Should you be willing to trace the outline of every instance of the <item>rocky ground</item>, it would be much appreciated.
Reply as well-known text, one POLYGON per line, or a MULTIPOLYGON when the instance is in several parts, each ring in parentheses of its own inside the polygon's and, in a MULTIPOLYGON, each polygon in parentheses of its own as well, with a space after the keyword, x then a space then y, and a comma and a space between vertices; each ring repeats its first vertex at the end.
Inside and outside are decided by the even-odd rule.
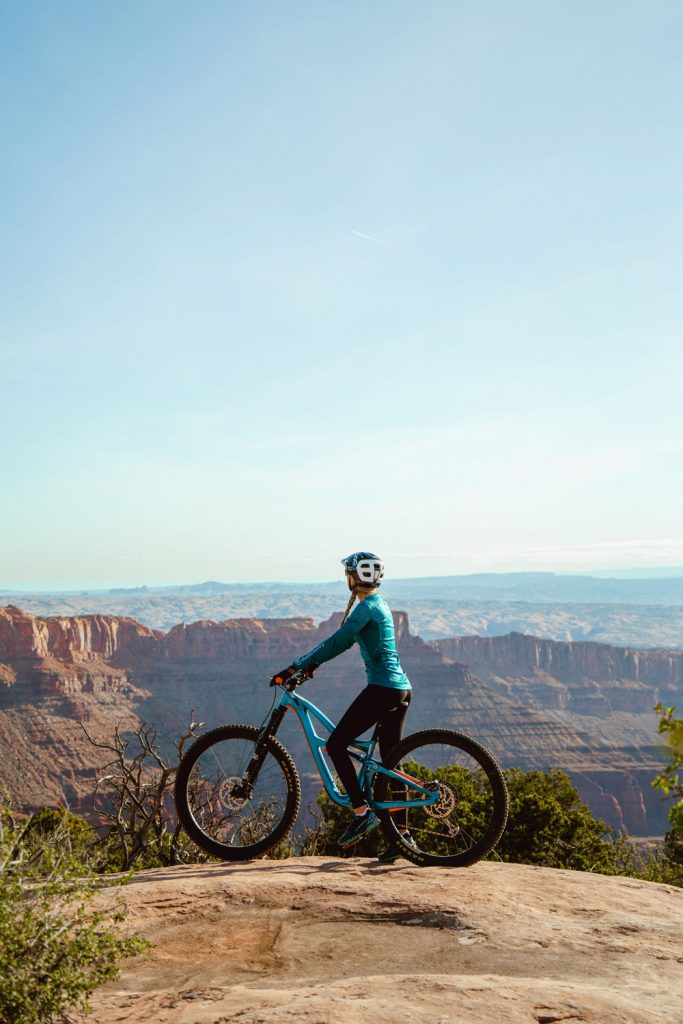
POLYGON ((155 943, 147 955, 125 966, 120 979, 96 994, 91 1020, 101 1024, 276 1024, 369 1024, 549 1024, 560 1021, 600 1024, 677 1024, 683 1004, 683 890, 637 880, 490 862, 459 870, 419 869, 401 860, 389 867, 364 859, 303 858, 277 862, 263 860, 243 865, 201 865, 142 872, 123 890, 131 924, 155 943))

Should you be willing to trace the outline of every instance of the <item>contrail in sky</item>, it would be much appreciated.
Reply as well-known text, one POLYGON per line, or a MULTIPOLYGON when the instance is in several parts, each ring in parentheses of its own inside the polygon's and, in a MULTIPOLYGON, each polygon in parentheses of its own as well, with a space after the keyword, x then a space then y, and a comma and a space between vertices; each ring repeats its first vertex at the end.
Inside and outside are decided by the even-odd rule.
POLYGON ((390 244, 386 241, 367 234, 351 229, 351 233, 357 236, 380 244, 386 245, 390 244))

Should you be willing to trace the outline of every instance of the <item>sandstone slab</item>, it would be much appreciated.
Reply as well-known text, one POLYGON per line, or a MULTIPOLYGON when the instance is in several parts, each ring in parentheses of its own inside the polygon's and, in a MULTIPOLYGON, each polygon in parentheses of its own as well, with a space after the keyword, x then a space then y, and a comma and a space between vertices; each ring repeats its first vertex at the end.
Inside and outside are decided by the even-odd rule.
POLYGON ((637 880, 490 862, 459 870, 419 869, 400 861, 389 867, 364 859, 300 858, 276 862, 262 860, 243 865, 200 865, 142 872, 123 891, 132 924, 155 943, 149 954, 125 965, 120 979, 96 994, 92 1018, 99 1024, 229 1024, 273 1024, 288 1021, 312 1024, 387 1022, 399 1024, 547 1024, 562 1021, 596 1024, 672 1024, 680 1020, 683 1003, 683 890, 637 880))

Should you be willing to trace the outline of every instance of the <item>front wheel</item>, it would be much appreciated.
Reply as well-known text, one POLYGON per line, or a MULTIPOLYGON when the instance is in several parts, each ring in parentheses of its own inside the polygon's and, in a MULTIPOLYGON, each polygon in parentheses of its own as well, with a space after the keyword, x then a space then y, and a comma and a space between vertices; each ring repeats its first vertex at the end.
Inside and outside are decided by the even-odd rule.
MULTIPOLYGON (((397 845, 404 857, 421 866, 461 867, 470 865, 481 859, 495 847, 505 828, 508 810, 508 795, 503 775, 491 754, 477 742, 462 734, 449 730, 435 729, 416 733, 404 738, 392 751, 384 763, 387 768, 396 769, 438 791, 438 799, 432 805, 377 811, 387 840, 397 845)), ((408 783, 402 784, 378 772, 374 779, 373 794, 376 801, 420 801, 419 791, 408 783)))
POLYGON ((257 777, 251 787, 246 783, 245 774, 261 732, 258 728, 244 725, 228 725, 215 729, 199 738, 189 749, 179 765, 175 783, 175 802, 179 818, 186 832, 204 851, 223 860, 241 861, 263 856, 287 835, 299 810, 301 795, 298 773, 289 753, 273 736, 268 739, 257 777))

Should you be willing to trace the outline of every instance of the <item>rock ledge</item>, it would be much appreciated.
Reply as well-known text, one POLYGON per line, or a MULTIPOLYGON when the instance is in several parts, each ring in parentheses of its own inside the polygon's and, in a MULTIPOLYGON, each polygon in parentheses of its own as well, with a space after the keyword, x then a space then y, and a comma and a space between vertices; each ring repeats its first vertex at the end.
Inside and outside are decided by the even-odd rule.
POLYGON ((155 943, 149 955, 125 966, 121 979, 96 995, 92 1020, 106 1024, 144 1021, 148 1024, 272 1024, 290 1021, 305 1024, 361 1024, 382 1020, 397 1024, 548 1024, 559 1021, 605 1024, 674 1024, 683 1003, 683 891, 638 880, 486 862, 464 870, 419 869, 400 861, 389 867, 365 859, 299 858, 276 862, 263 860, 243 865, 200 865, 142 872, 123 891, 133 925, 155 943))

